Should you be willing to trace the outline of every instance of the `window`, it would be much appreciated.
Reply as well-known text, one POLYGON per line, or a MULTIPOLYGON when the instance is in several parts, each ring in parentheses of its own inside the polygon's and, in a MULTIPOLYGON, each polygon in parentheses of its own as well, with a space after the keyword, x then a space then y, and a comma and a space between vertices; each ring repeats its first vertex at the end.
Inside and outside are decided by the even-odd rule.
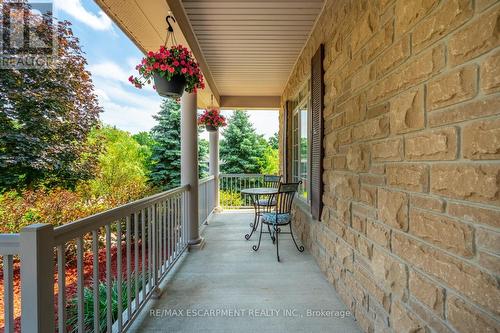
POLYGON ((309 162, 310 158, 309 135, 309 114, 310 102, 309 85, 308 82, 295 101, 292 102, 293 113, 292 124, 292 145, 292 179, 294 182, 303 181, 299 188, 299 197, 308 202, 310 201, 309 186, 310 188, 310 177, 309 162))

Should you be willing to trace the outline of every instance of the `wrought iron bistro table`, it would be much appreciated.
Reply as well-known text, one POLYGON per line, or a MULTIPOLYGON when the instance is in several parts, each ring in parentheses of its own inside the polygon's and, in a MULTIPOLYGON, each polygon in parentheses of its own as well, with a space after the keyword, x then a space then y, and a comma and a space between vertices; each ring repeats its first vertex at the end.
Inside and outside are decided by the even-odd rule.
POLYGON ((257 228, 261 214, 269 210, 272 206, 259 205, 259 200, 263 197, 268 197, 278 193, 278 188, 249 188, 241 190, 241 194, 248 195, 251 197, 253 207, 255 212, 254 221, 253 223, 250 223, 250 227, 252 228, 250 233, 245 235, 245 239, 249 240, 254 232, 257 228))

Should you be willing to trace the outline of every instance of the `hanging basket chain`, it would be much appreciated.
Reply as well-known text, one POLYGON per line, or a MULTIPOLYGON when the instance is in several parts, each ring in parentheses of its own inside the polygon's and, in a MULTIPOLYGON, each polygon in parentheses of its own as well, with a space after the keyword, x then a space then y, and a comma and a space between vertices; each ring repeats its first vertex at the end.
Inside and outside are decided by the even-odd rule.
POLYGON ((176 22, 175 18, 173 16, 169 15, 166 17, 166 21, 168 25, 167 32, 165 40, 164 45, 166 48, 168 46, 168 42, 171 41, 172 44, 170 45, 174 46, 177 45, 177 41, 176 40, 174 31, 173 27, 170 22, 169 19, 172 19, 174 23, 176 22))

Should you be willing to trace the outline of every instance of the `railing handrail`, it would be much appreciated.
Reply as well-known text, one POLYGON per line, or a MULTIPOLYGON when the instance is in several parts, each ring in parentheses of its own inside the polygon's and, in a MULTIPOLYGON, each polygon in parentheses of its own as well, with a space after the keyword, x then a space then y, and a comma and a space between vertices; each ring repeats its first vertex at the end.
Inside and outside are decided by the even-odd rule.
POLYGON ((20 251, 20 235, 17 233, 10 233, 8 234, 0 234, 0 255, 18 255, 20 251))
POLYGON ((54 246, 59 245, 71 240, 81 235, 95 230, 126 216, 160 201, 167 197, 182 193, 190 189, 190 185, 184 185, 171 190, 166 191, 141 199, 86 217, 55 228, 54 231, 54 246))
POLYGON ((199 185, 203 184, 216 178, 215 177, 214 175, 209 175, 211 176, 208 176, 199 180, 199 185))
POLYGON ((263 174, 225 174, 223 173, 219 175, 222 177, 255 177, 263 177, 263 174))

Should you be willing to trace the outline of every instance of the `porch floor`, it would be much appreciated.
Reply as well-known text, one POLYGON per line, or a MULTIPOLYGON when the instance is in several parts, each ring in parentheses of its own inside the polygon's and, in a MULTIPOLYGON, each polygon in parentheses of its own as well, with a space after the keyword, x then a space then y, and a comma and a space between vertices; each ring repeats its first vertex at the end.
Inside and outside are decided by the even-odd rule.
POLYGON ((253 219, 253 214, 231 211, 214 215, 202 234, 207 242, 203 250, 190 252, 181 263, 166 284, 165 291, 161 298, 153 301, 143 318, 139 318, 131 331, 136 332, 335 332, 361 332, 352 316, 341 317, 337 316, 314 317, 308 316, 308 310, 347 311, 346 307, 321 272, 314 259, 308 252, 298 253, 289 235, 281 235, 280 240, 280 264, 276 260, 276 250, 268 234, 263 234, 261 246, 258 252, 254 252, 251 247, 258 242, 258 235, 254 234, 248 242, 243 236, 249 231, 249 224, 253 219), (229 309, 236 310, 233 314, 212 316, 204 310, 216 310, 229 309), (187 310, 203 311, 204 318, 188 316, 187 310), (161 316, 150 315, 152 310, 165 311, 161 316), (169 310, 184 310, 176 312, 165 313, 169 310), (238 310, 241 316, 236 316, 238 310))

